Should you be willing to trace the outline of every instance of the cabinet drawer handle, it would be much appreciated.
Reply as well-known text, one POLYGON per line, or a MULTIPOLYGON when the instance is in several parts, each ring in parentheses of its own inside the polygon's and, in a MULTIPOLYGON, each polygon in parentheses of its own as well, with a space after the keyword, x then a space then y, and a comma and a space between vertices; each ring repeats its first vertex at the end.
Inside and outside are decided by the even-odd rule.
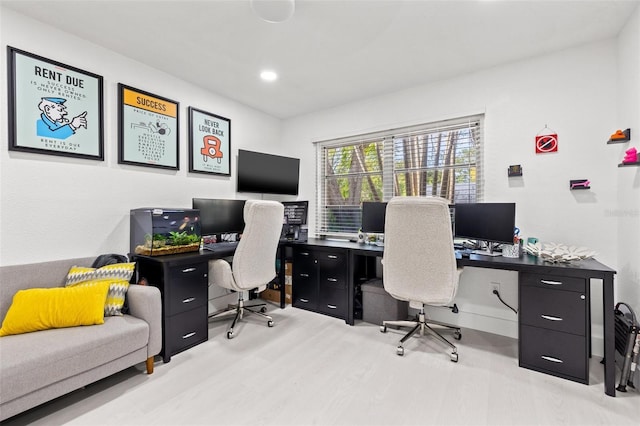
POLYGON ((300 273, 300 276, 303 277, 309 277, 309 274, 304 273, 300 273))
POLYGON ((338 280, 334 278, 327 278, 327 281, 333 282, 337 282, 338 280))
POLYGON ((299 300, 304 303, 308 303, 309 301, 308 299, 300 298, 299 300))
POLYGON ((540 280, 541 283, 549 285, 562 285, 563 283, 558 281, 544 280, 540 280))
POLYGON ((189 298, 183 299, 182 303, 189 303, 195 301, 196 299, 195 297, 191 297, 189 298))
POLYGON ((561 321, 564 319, 562 318, 553 316, 545 315, 541 315, 542 318, 547 320, 554 321, 561 321))
POLYGON ((192 332, 188 333, 182 336, 182 339, 187 339, 197 334, 195 333, 197 332, 192 332))
POLYGON ((544 356, 544 355, 540 357, 546 361, 550 361, 556 363, 562 363, 564 362, 560 359, 548 356, 544 356))
POLYGON ((309 252, 300 252, 300 255, 305 256, 309 256, 309 252))
POLYGON ((327 304, 327 307, 330 309, 337 309, 337 306, 329 304, 327 304))
POLYGON ((192 268, 187 268, 182 270, 182 273, 189 273, 194 271, 197 269, 194 267, 190 267, 192 268))
POLYGON ((330 259, 336 259, 339 257, 336 255, 328 255, 327 257, 330 259))

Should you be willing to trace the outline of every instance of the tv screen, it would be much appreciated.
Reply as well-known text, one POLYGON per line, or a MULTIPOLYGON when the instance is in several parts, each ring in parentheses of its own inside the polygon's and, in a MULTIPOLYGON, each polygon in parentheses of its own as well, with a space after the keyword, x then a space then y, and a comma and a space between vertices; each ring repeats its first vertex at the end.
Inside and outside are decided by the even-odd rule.
POLYGON ((200 215, 201 235, 205 236, 233 233, 241 233, 244 228, 244 220, 243 215, 245 200, 221 199, 193 198, 192 203, 193 208, 200 210, 200 215))
POLYGON ((238 155, 237 178, 237 192, 243 192, 297 195, 299 183, 299 159, 263 153, 244 150, 239 150, 238 155))
POLYGON ((515 224, 515 203, 464 203, 455 205, 454 221, 455 225, 455 237, 498 243, 513 244, 515 224))
POLYGON ((362 202, 362 215, 361 228, 363 232, 370 233, 384 233, 386 208, 387 204, 386 202, 362 202))

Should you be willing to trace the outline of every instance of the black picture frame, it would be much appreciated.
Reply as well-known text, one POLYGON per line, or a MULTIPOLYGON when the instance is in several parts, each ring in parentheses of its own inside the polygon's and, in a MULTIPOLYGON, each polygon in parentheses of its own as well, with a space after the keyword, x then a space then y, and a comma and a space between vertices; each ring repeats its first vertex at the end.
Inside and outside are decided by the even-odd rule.
POLYGON ((179 170, 179 102, 119 83, 118 88, 118 163, 132 165, 175 170, 179 170))
POLYGON ((104 144, 103 77, 99 75, 7 45, 8 85, 8 151, 15 151, 104 161, 104 144))
POLYGON ((189 172, 229 176, 231 175, 231 119, 192 107, 188 107, 189 121, 189 172))

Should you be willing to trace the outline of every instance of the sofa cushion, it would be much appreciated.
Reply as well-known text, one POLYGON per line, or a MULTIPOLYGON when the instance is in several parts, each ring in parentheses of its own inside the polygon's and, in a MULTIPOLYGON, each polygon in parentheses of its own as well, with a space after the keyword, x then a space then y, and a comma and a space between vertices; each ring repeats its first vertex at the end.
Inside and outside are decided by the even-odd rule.
POLYGON ((105 282, 91 287, 65 288, 36 288, 17 291, 0 330, 0 336, 6 336, 15 334, 26 333, 53 328, 58 328, 102 324, 104 320, 103 310, 109 284, 105 282))
POLYGON ((97 367, 145 347, 149 337, 149 326, 145 321, 128 315, 120 316, 106 317, 103 325, 60 329, 54 329, 4 337, 0 339, 0 354, 2 354, 2 367, 0 371, 0 403, 6 402, 49 385, 97 367))
POLYGON ((122 315, 122 310, 130 280, 134 272, 135 266, 135 262, 106 265, 96 269, 96 268, 73 266, 68 272, 65 283, 66 286, 89 286, 96 285, 107 280, 110 284, 109 290, 104 307, 104 316, 122 315))

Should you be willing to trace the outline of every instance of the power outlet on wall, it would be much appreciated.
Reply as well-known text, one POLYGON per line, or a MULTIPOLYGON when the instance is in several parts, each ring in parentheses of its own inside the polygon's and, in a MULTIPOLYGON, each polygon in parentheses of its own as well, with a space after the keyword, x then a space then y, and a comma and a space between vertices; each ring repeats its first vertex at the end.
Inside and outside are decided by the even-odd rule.
POLYGON ((491 293, 494 294, 496 294, 493 292, 500 292, 500 283, 495 282, 491 282, 491 293))

